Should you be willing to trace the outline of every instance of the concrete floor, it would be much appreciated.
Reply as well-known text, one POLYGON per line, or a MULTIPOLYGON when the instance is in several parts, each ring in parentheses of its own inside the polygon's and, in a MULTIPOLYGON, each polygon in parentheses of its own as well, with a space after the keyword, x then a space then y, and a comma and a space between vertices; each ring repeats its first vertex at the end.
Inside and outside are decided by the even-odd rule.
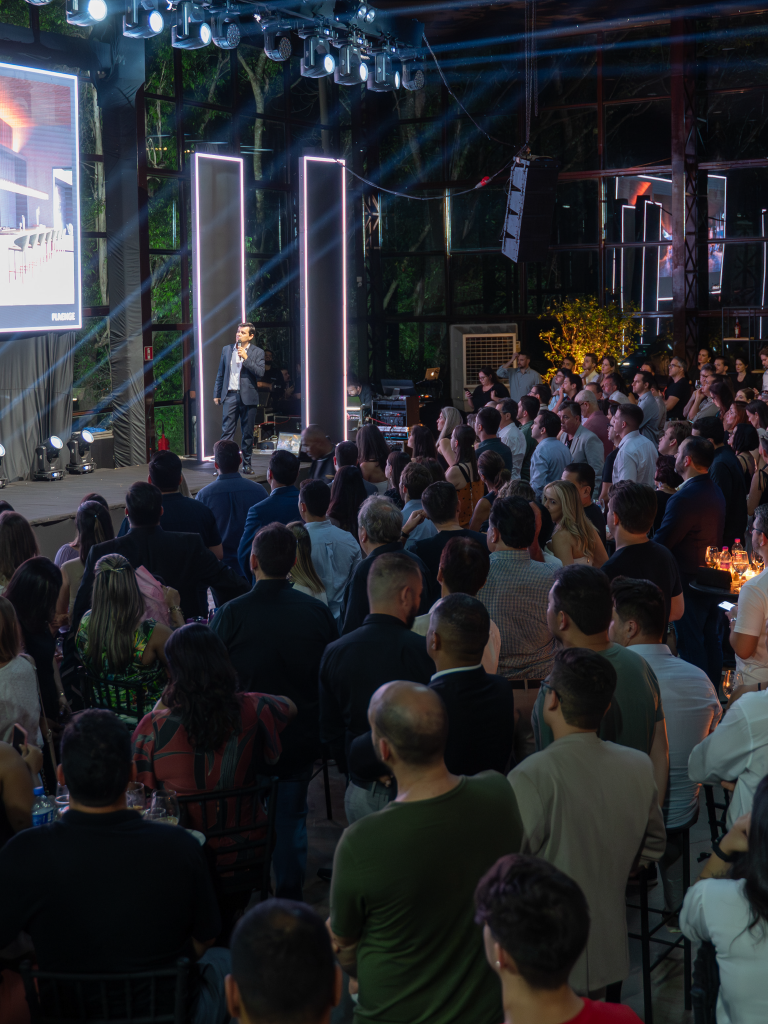
MULTIPOLYGON (((333 765, 329 770, 333 821, 327 818, 322 775, 318 775, 310 785, 308 826, 309 844, 307 883, 305 887, 305 899, 324 919, 329 914, 330 884, 317 878, 317 868, 331 865, 336 844, 347 823, 343 806, 345 781, 333 765)), ((653 1024, 692 1024, 693 1013, 684 1009, 683 982, 683 951, 679 948, 653 972, 653 1024)), ((630 940, 631 971, 622 988, 622 1002, 634 1009, 641 1020, 645 1020, 642 989, 641 953, 639 942, 630 940)), ((702 790, 699 820, 690 833, 691 881, 697 878, 702 866, 698 862, 699 853, 711 850, 707 813, 702 790)), ((353 1006, 346 994, 332 1018, 333 1024, 351 1024, 353 1006)), ((649 906, 660 908, 664 904, 661 881, 649 890, 649 906)), ((670 872, 679 894, 682 886, 682 861, 678 861, 670 872)), ((640 912, 628 910, 629 931, 640 933, 640 912)), ((673 940, 678 937, 663 930, 659 936, 673 940)), ((662 948, 651 946, 651 955, 654 959, 662 948)), ((639 903, 639 896, 633 896, 629 902, 639 903)), ((651 914, 651 927, 656 923, 651 914)))

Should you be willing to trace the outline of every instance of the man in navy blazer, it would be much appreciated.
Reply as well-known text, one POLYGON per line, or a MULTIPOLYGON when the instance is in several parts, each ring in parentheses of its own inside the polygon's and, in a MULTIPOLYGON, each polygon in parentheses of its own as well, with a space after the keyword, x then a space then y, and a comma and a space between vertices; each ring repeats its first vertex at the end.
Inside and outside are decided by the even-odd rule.
POLYGON ((253 323, 245 322, 238 325, 235 344, 224 345, 214 387, 214 404, 223 404, 222 439, 233 440, 238 420, 241 427, 242 440, 243 474, 252 474, 251 464, 254 430, 259 402, 258 383, 265 373, 265 351, 255 345, 255 329, 253 323))
POLYGON ((263 500, 255 504, 249 509, 238 551, 238 561, 241 569, 250 584, 252 577, 250 561, 252 543, 255 535, 262 527, 272 522, 287 524, 301 519, 298 505, 299 501, 299 491, 295 485, 299 473, 300 465, 299 459, 288 450, 277 450, 271 456, 267 472, 267 480, 271 488, 271 493, 263 500))
POLYGON ((683 585, 685 608, 682 618, 674 623, 679 654, 685 660, 699 667, 707 673, 715 686, 719 686, 722 667, 722 621, 716 597, 701 593, 691 588, 700 567, 704 566, 707 546, 722 546, 726 511, 723 493, 708 474, 716 453, 710 440, 700 437, 690 437, 680 444, 675 464, 676 472, 685 480, 677 492, 669 498, 661 525, 654 535, 654 540, 668 548, 677 560, 683 585))

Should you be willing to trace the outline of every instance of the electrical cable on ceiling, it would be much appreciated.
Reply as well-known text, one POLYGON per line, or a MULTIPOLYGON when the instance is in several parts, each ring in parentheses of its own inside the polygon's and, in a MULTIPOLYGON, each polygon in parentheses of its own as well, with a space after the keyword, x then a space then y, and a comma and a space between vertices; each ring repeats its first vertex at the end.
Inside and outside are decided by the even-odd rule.
POLYGON ((533 101, 535 116, 538 117, 538 80, 536 30, 537 0, 525 0, 525 27, 524 38, 525 60, 525 101, 526 123, 526 136, 525 141, 527 146, 530 139, 531 123, 531 106, 533 101))
MULTIPOLYGON (((442 202, 446 199, 444 195, 430 196, 419 196, 388 189, 370 180, 365 178, 353 171, 347 166, 346 171, 355 178, 375 189, 382 192, 404 198, 419 201, 438 201, 442 202)), ((509 168, 514 161, 523 151, 524 147, 516 152, 501 168, 489 176, 485 176, 481 181, 470 189, 466 189, 458 192, 450 191, 451 197, 465 195, 484 187, 509 168)))

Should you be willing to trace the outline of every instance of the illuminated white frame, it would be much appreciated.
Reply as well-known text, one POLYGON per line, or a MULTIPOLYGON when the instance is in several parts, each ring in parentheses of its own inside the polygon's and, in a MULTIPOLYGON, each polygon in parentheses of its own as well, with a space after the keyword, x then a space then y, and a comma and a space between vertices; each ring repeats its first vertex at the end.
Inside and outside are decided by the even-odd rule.
POLYGON ((73 217, 73 228, 76 236, 77 258, 77 266, 73 267, 75 288, 75 321, 50 321, 44 324, 33 326, 0 327, 0 334, 41 330, 48 332, 78 329, 82 328, 82 257, 80 227, 80 161, 79 138, 79 93, 78 76, 59 72, 41 70, 24 66, 0 62, 0 72, 5 68, 32 74, 65 79, 73 83, 74 112, 75 162, 73 170, 73 186, 75 198, 75 209, 73 217))
MULTIPOLYGON (((725 245, 725 229, 727 214, 727 175, 708 174, 708 178, 718 178, 724 182, 723 195, 723 211, 722 215, 723 233, 723 237, 720 241, 723 247, 723 257, 721 261, 719 285, 710 293, 714 295, 722 295, 722 286, 724 267, 725 245)), ((709 244, 713 245, 717 245, 717 240, 713 239, 709 244)))
MULTIPOLYGON (((646 256, 647 245, 643 245, 643 249, 641 283, 641 313, 645 313, 644 295, 646 256)), ((651 205, 659 207, 660 210, 663 209, 662 204, 654 201, 644 203, 643 230, 643 242, 646 243, 649 241, 647 237, 647 208, 651 205)), ((659 271, 659 266, 660 244, 657 248, 657 279, 656 302, 656 308, 651 312, 658 312, 659 271)), ((660 233, 661 231, 661 220, 660 222, 660 233)))
POLYGON ((343 439, 348 440, 347 393, 347 283, 346 279, 347 265, 346 236, 346 163, 344 159, 312 156, 306 156, 299 158, 303 163, 303 199, 301 214, 300 230, 302 234, 304 301, 304 336, 303 340, 304 356, 304 378, 302 382, 306 420, 306 425, 312 422, 310 410, 309 363, 309 280, 307 205, 307 166, 310 162, 321 163, 331 163, 339 165, 341 173, 342 195, 342 305, 343 316, 342 335, 343 359, 342 392, 343 426, 343 439))
POLYGON ((206 455, 204 451, 205 441, 205 402, 203 384, 203 318, 200 304, 201 288, 201 250, 199 204, 199 163, 200 159, 223 162, 238 163, 240 174, 240 199, 241 221, 240 236, 241 258, 241 321, 245 322, 246 314, 245 266, 245 247, 244 162, 244 158, 214 154, 195 152, 193 157, 194 175, 194 208, 195 212, 194 239, 194 281, 195 285, 194 308, 198 378, 198 409, 200 448, 198 455, 199 461, 212 461, 213 455, 206 455))

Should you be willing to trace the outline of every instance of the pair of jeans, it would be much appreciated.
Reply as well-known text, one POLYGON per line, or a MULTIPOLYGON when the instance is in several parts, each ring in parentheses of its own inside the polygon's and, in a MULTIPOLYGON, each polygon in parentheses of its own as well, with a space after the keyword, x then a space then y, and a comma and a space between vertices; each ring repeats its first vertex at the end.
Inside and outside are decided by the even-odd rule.
POLYGON ((303 885, 306 877, 308 842, 306 821, 308 812, 307 793, 315 763, 311 763, 288 776, 279 779, 275 819, 276 840, 272 860, 276 883, 275 897, 303 901, 303 885))
POLYGON ((222 1024, 230 1019, 226 1007, 224 980, 227 974, 231 973, 231 955, 229 950, 221 947, 212 947, 196 962, 199 978, 199 990, 192 1019, 194 1024, 222 1024))
POLYGON ((718 598, 692 590, 688 582, 683 582, 685 609, 683 616, 674 623, 678 652, 682 659, 702 669, 708 676, 717 690, 720 684, 723 660, 722 645, 722 613, 718 606, 718 598))
POLYGON ((372 791, 356 785, 350 782, 346 789, 344 802, 346 815, 349 825, 370 814, 383 809, 389 804, 396 794, 395 786, 386 787, 383 783, 376 782, 372 791))
POLYGON ((255 426, 258 406, 246 405, 242 400, 240 392, 225 395, 222 401, 222 439, 230 440, 234 439, 237 424, 239 419, 242 434, 241 447, 244 464, 249 465, 251 461, 255 426))

